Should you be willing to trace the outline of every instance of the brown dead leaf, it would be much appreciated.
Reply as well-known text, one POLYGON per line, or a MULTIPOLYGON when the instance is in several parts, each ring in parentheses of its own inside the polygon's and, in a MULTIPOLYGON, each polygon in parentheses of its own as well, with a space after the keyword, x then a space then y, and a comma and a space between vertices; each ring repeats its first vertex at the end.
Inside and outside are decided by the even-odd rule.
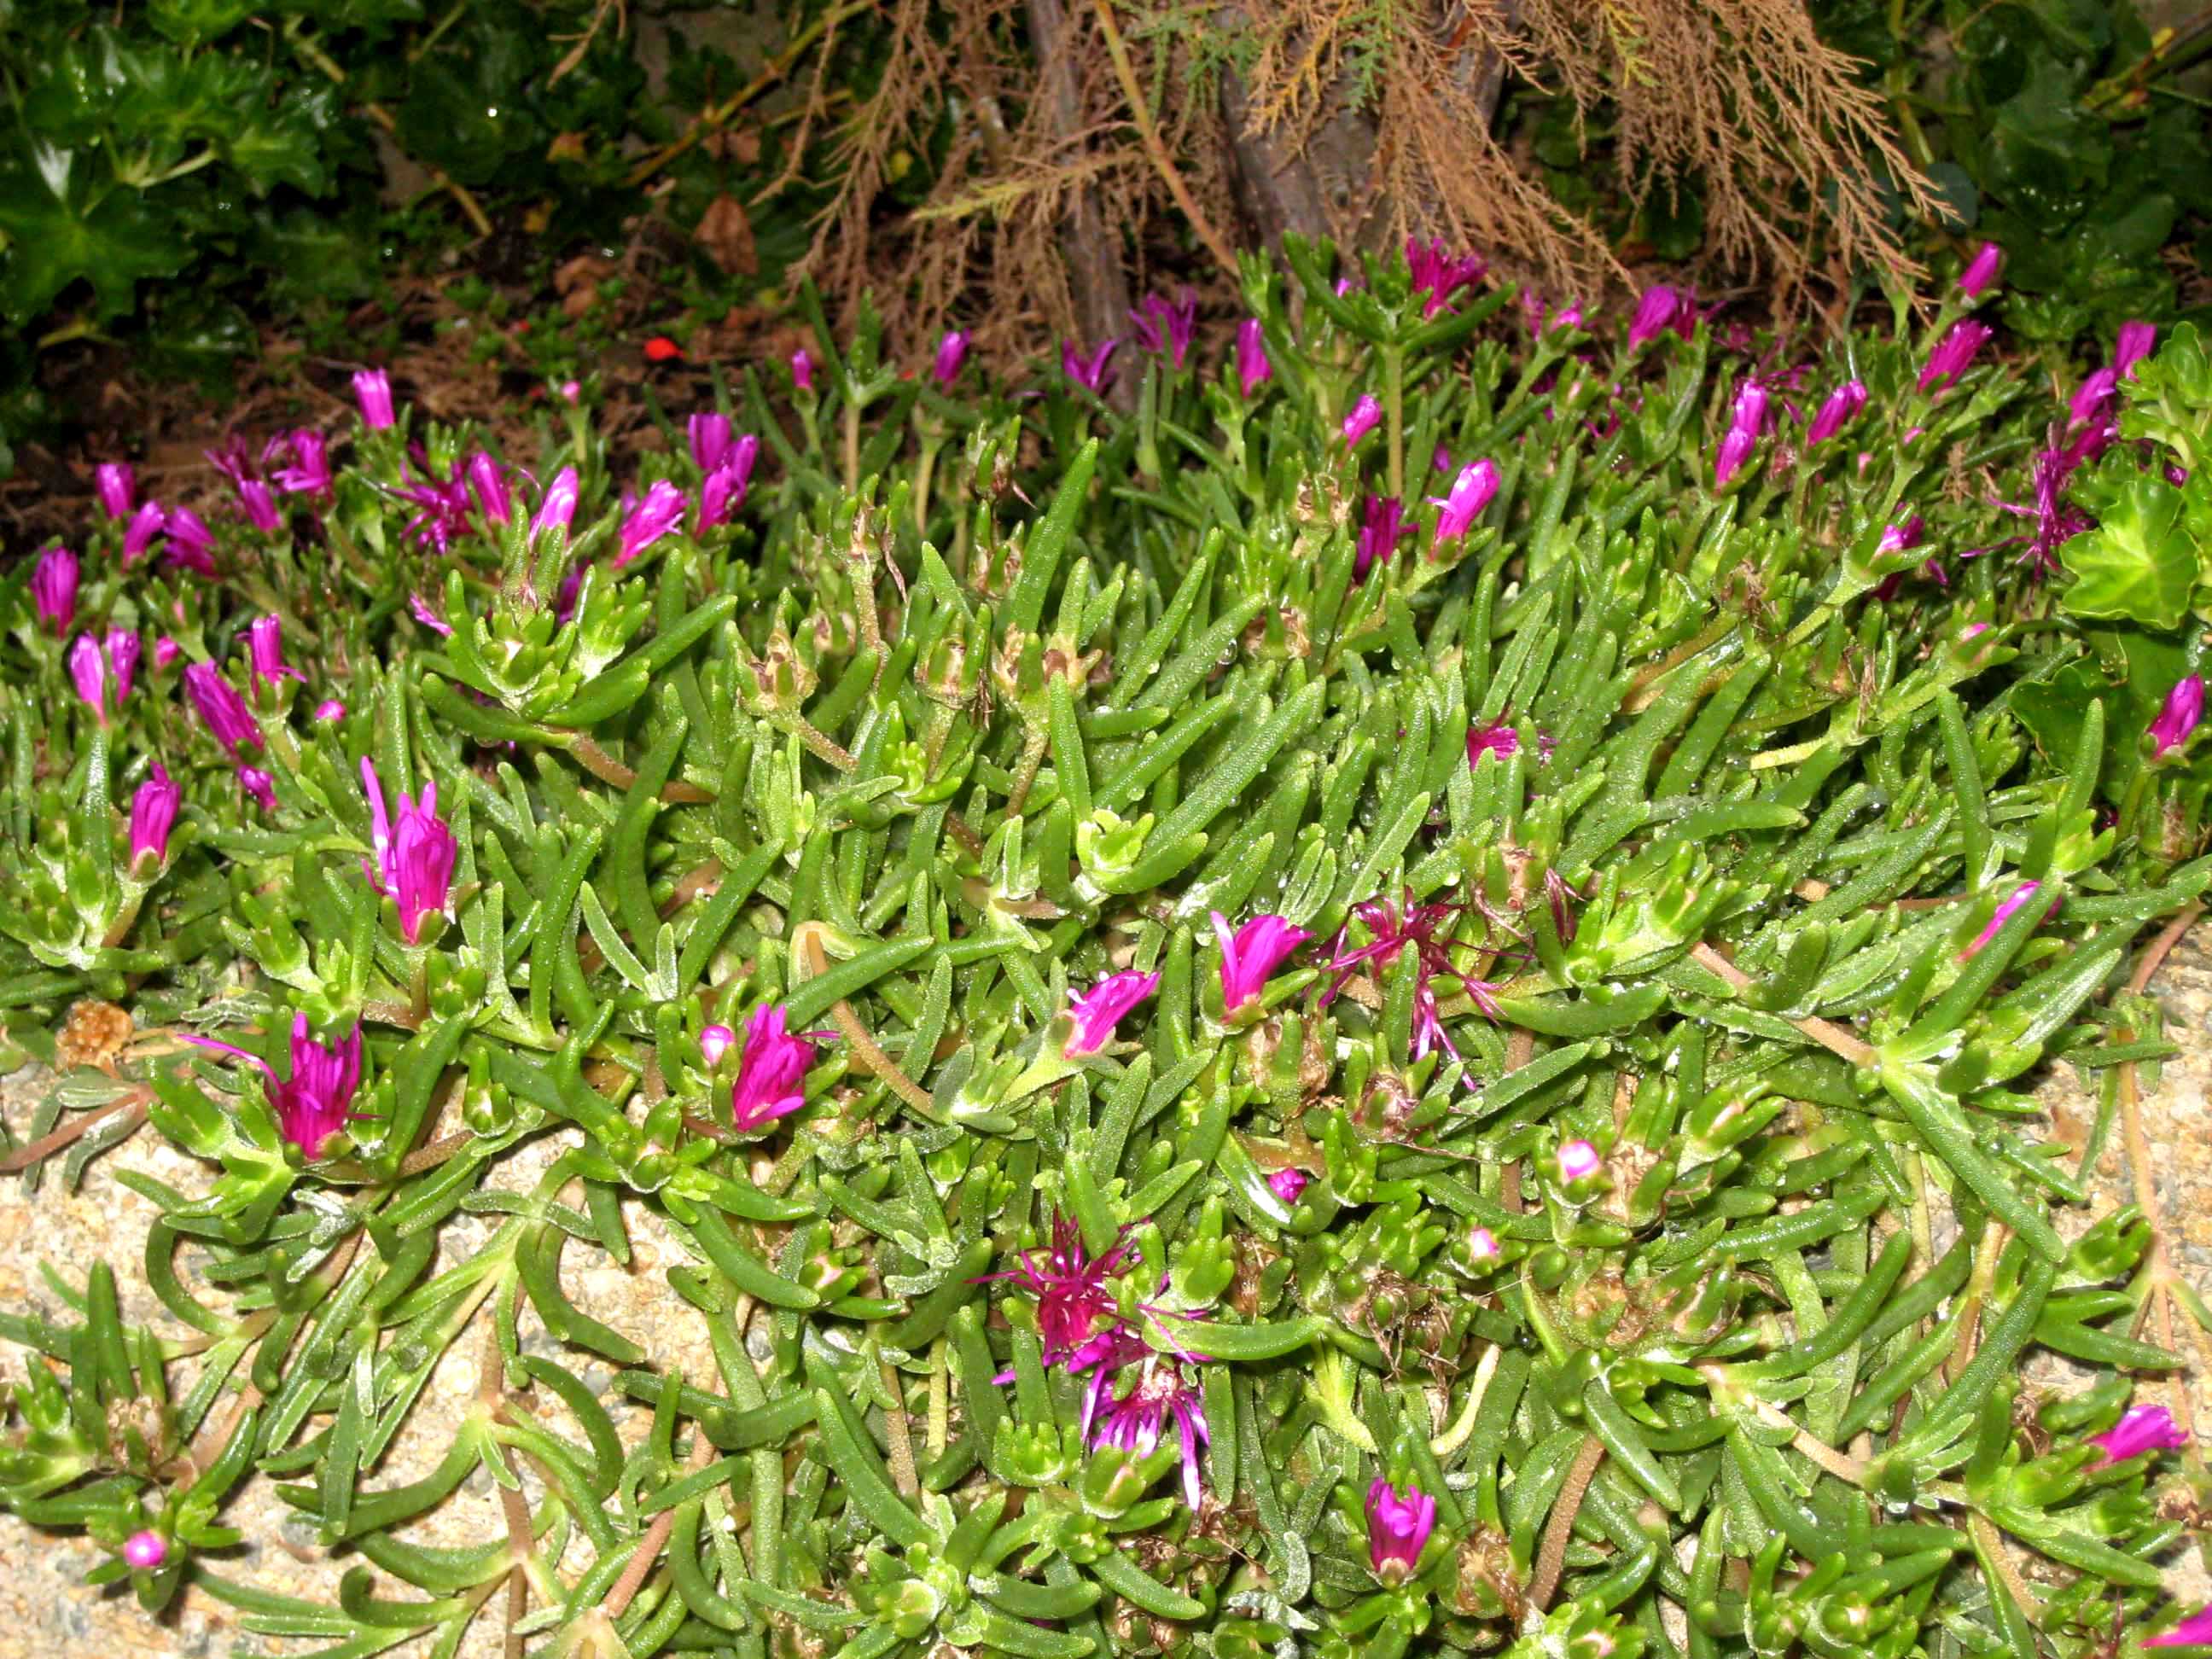
POLYGON ((64 1071, 88 1065, 106 1070, 133 1035, 134 1026, 131 1013, 116 1005, 88 1000, 76 1003, 71 1009, 56 1045, 56 1068, 64 1071))
POLYGON ((580 254, 557 266, 553 274, 553 284, 561 299, 563 313, 573 319, 581 317, 596 300, 598 285, 615 272, 612 263, 594 254, 580 254))
POLYGON ((717 196, 704 212, 694 234, 696 241, 720 270, 728 275, 757 275, 758 262, 751 226, 742 205, 727 192, 717 196))
POLYGON ((714 132, 703 141, 701 147, 713 157, 746 166, 757 162, 761 153, 761 137, 758 129, 748 126, 738 129, 726 129, 714 132))
POLYGON ((580 131, 565 131, 556 136, 549 147, 546 156, 548 162, 574 161, 581 162, 586 158, 586 139, 580 131))

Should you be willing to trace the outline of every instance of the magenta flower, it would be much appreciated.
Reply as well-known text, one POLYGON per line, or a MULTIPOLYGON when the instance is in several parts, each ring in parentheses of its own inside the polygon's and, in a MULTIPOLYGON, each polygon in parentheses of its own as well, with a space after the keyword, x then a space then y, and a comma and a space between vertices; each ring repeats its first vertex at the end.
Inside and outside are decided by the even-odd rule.
POLYGON ((264 739, 253 715, 242 697, 213 663, 196 663, 185 669, 184 682, 186 695, 212 736, 236 759, 242 746, 260 747, 264 739))
POLYGON ((1854 379, 1844 382, 1823 402, 1807 429, 1805 443, 1808 449, 1831 438, 1861 414, 1868 403, 1869 392, 1863 381, 1854 379))
POLYGON ((2148 732, 2154 743, 2155 757, 2161 759, 2183 745, 2202 720, 2206 685, 2201 674, 2191 674, 2176 682, 2169 691, 2159 714, 2151 721, 2148 732))
POLYGON ((1959 953, 1957 959, 1962 963, 1971 958, 1990 942, 2006 922, 2037 894, 2041 884, 2038 881, 2027 881, 1999 904, 1990 920, 1972 942, 1959 953))
POLYGON ((100 726, 106 726, 106 664, 97 639, 89 634, 78 636, 67 657, 67 665, 78 697, 91 708, 100 726))
POLYGON ((318 704, 312 713, 312 719, 319 723, 343 719, 346 713, 346 705, 337 699, 325 699, 318 704))
POLYGON ((1236 358, 1243 398, 1249 401, 1260 386, 1273 379, 1272 364, 1267 351, 1262 327, 1257 318, 1247 318, 1239 325, 1236 344, 1236 358))
POLYGON ((530 528, 533 539, 549 527, 556 528, 565 533, 572 524, 579 498, 579 479, 575 467, 564 467, 544 489, 530 528))
POLYGON ((2132 320, 2122 323, 2118 332, 2113 366, 2118 378, 2130 378, 2136 364, 2154 350, 2157 331, 2154 324, 2140 320, 2132 320))
POLYGON ((294 465, 273 475, 276 485, 289 493, 305 495, 326 501, 332 490, 332 476, 328 462, 326 440, 319 431, 302 428, 290 432, 288 441, 294 465))
MULTIPOLYGON (((1413 1020, 1413 1057, 1419 1060, 1437 1048, 1457 1059, 1457 1052, 1443 1023, 1432 981, 1437 974, 1455 975, 1447 939, 1440 936, 1463 907, 1450 902, 1413 902, 1409 889, 1401 905, 1382 898, 1353 906, 1352 916, 1365 927, 1370 943, 1348 950, 1350 923, 1346 923, 1334 945, 1332 959, 1322 966, 1334 976, 1319 1002, 1325 1008, 1365 964, 1372 963, 1376 972, 1387 969, 1403 949, 1413 949, 1418 963, 1413 1020)), ((1479 1009, 1495 1018, 1497 1009, 1492 987, 1480 980, 1462 979, 1462 987, 1479 1009)))
POLYGON ((1372 394, 1362 394, 1342 422, 1342 434, 1348 447, 1355 447, 1376 425, 1382 416, 1381 404, 1372 394))
POLYGON ((1644 292, 1628 331, 1629 349, 1638 349, 1671 328, 1686 339, 1694 330, 1694 296, 1691 292, 1659 283, 1644 292))
POLYGON ((252 672, 256 678, 275 689, 286 677, 304 681, 306 676, 284 664, 282 653, 282 619, 275 616, 264 616, 256 619, 248 628, 249 651, 252 672))
POLYGON ((573 379, 561 383, 559 389, 560 395, 571 405, 579 404, 580 396, 580 383, 573 379))
POLYGON ((2145 1639, 2142 1644, 2145 1648, 2192 1645, 2212 1645, 2212 1607, 2207 1607, 2186 1618, 2172 1630, 2145 1639))
POLYGON ((1222 912, 1209 913, 1221 951, 1220 973, 1225 1013, 1232 1015, 1261 996, 1267 979, 1311 936, 1279 915, 1261 915, 1247 921, 1232 936, 1222 912))
POLYGON ((1483 458, 1461 467, 1444 498, 1425 498, 1440 509, 1431 550, 1431 557, 1445 541, 1463 536, 1486 506, 1495 498, 1499 488, 1499 472, 1494 463, 1483 458))
POLYGON ((352 375, 352 386, 364 424, 372 430, 383 430, 394 425, 395 414, 388 376, 384 369, 358 371, 352 375))
POLYGON ((942 336, 935 351, 932 372, 940 386, 950 387, 959 375, 969 345, 970 336, 963 331, 950 330, 942 336))
POLYGON ((1919 390, 1929 391, 1956 380, 1966 371, 1975 356, 1993 334, 1989 327, 1969 319, 1959 320, 1932 351, 1917 380, 1919 390))
MULTIPOLYGON (((427 475, 416 483, 403 465, 403 476, 410 480, 399 495, 418 509, 403 527, 403 533, 422 544, 434 546, 440 554, 447 552, 454 537, 467 533, 472 505, 460 462, 456 461, 449 477, 441 481, 427 475)), ((416 462, 426 461, 418 447, 414 453, 416 462)))
POLYGON ((718 465, 706 475, 701 483, 695 522, 695 534, 726 521, 743 506, 748 492, 749 479, 757 451, 757 439, 749 434, 738 441, 718 465))
POLYGON ((450 637, 454 631, 452 624, 435 611, 425 597, 420 592, 410 593, 409 602, 409 612, 416 622, 444 637, 450 637))
POLYGON ((1468 1237, 1468 1255, 1474 1261, 1493 1261, 1500 1255, 1501 1249, 1493 1233, 1488 1228, 1478 1225, 1472 1228, 1468 1237))
POLYGON ((1183 368, 1194 337, 1195 319, 1195 295, 1187 286, 1172 302, 1156 294, 1146 294, 1138 307, 1128 313, 1138 344, 1146 350, 1170 356, 1174 368, 1183 368))
POLYGON ((687 434, 693 459, 702 472, 710 472, 719 466, 733 442, 733 426, 729 417, 717 410, 691 414, 687 422, 687 434))
POLYGON ((2177 1425, 2166 1407, 2155 1406, 2140 1406, 2130 1408, 2114 1427, 2100 1434, 2089 1437, 2089 1443, 2100 1449, 2101 1458, 2093 1468, 2101 1468, 2160 1449, 2186 1449, 2191 1443, 2189 1436, 2177 1425))
MULTIPOLYGON (((1520 731, 1509 722, 1503 720, 1470 727, 1467 745, 1469 766, 1476 768, 1486 755, 1495 756, 1503 763, 1521 751, 1520 731)), ((1539 757, 1548 759, 1554 744, 1549 737, 1540 735, 1536 742, 1539 757)))
POLYGON ((143 1529, 132 1534, 125 1542, 122 1553, 128 1565, 137 1571, 157 1571, 167 1559, 167 1544, 160 1534, 150 1529, 143 1529))
POLYGON ((2118 375, 2115 368, 2107 366, 2093 371, 2086 376, 2069 402, 2069 429, 2100 422, 2106 406, 2116 396, 2118 375))
POLYGON ((1121 1324, 1117 1302, 1108 1284, 1128 1267, 1133 1251, 1121 1239, 1096 1258, 1087 1252, 1079 1224, 1072 1218, 1055 1214, 1051 1227, 1052 1247, 1042 1256, 1026 1249, 1018 1252, 1018 1268, 981 1276, 976 1282, 1016 1280, 1036 1298, 1036 1322, 1046 1364, 1060 1364, 1071 1373, 1080 1373, 1113 1352, 1121 1324))
POLYGON ((1716 456, 1714 488, 1723 488, 1750 457, 1764 432, 1769 394, 1754 380, 1742 386, 1734 402, 1730 426, 1723 439, 1716 456))
POLYGON ((1403 1498, 1388 1480, 1378 1477, 1369 1488, 1365 1506, 1369 1527, 1370 1564, 1375 1572, 1389 1583, 1401 1583, 1413 1572, 1435 1525, 1436 1501, 1409 1482, 1403 1498))
POLYGON ((683 492, 669 480, 657 480, 649 487, 642 499, 629 512, 620 528, 618 550, 612 563, 618 569, 635 559, 683 520, 687 503, 683 492))
POLYGON ((65 634, 74 619, 80 575, 80 562, 74 553, 56 544, 40 555, 30 583, 37 620, 58 635, 65 634))
POLYGON ((1267 1183, 1271 1192, 1286 1206, 1295 1206, 1312 1178, 1306 1171, 1293 1168, 1285 1168, 1273 1172, 1267 1176, 1267 1183))
POLYGON ((242 788, 265 811, 273 811, 276 805, 272 776, 266 769, 241 764, 237 769, 237 776, 242 788))
POLYGON ((1148 1458, 1158 1448, 1164 1428, 1171 1418, 1179 1435, 1184 1494, 1188 1504, 1195 1510, 1201 1499, 1199 1448, 1210 1444, 1210 1434, 1200 1393, 1186 1382, 1176 1360, 1153 1352, 1132 1339, 1122 1345, 1130 1356, 1117 1365, 1099 1364, 1085 1394, 1081 1428, 1093 1449, 1115 1446, 1138 1459, 1148 1458), (1133 1371, 1135 1375, 1126 1393, 1118 1391, 1133 1371))
POLYGON ((118 705, 130 695, 142 654, 142 642, 136 630, 115 628, 110 629, 104 642, 106 659, 114 679, 118 705))
POLYGON ((465 465, 466 482, 480 514, 489 524, 506 526, 512 514, 512 499, 501 465, 487 452, 479 448, 471 454, 465 465))
POLYGON ((731 1027, 712 1023, 702 1029, 699 1040, 707 1063, 710 1067, 718 1066, 725 1054, 736 1042, 736 1034, 731 1027))
POLYGON ((248 479, 238 484, 237 492, 243 517, 257 529, 265 533, 276 533, 284 528, 284 520, 268 483, 258 479, 248 479))
POLYGON ((157 671, 164 671, 172 665, 181 653, 182 647, 173 636, 162 635, 156 639, 154 652, 155 665, 157 671))
POLYGON ((409 945, 421 944, 424 918, 446 915, 458 846, 452 830, 436 814, 436 784, 426 783, 419 803, 404 793, 399 793, 397 822, 388 816, 380 778, 371 760, 363 757, 359 769, 371 817, 374 864, 364 859, 363 870, 374 887, 395 902, 403 934, 409 945))
POLYGON ((1362 526, 1358 538, 1354 575, 1356 580, 1364 580, 1371 567, 1379 560, 1386 563, 1394 556, 1396 544, 1413 527, 1401 522, 1402 510, 1398 497, 1370 495, 1365 497, 1362 526))
POLYGON ((732 1091, 732 1126, 740 1133, 751 1133, 805 1106, 804 1073, 815 1063, 817 1042, 828 1040, 829 1033, 787 1034, 786 1011, 781 1006, 764 1005, 756 1009, 747 1023, 745 1044, 732 1091))
POLYGON ((1916 549, 1923 540, 1925 525, 1922 515, 1915 514, 1906 520, 1886 527, 1877 546, 1877 557, 1916 549))
POLYGON ((1570 1184, 1587 1180, 1595 1176, 1601 1166, 1601 1158, 1595 1146, 1586 1139, 1573 1139, 1561 1145, 1557 1152, 1557 1167, 1560 1180, 1570 1184))
POLYGON ((1532 289, 1523 289, 1520 296, 1524 319, 1532 335, 1540 338, 1549 331, 1574 329, 1581 326, 1583 319, 1578 303, 1571 303, 1552 313, 1542 296, 1532 289))
POLYGON ((132 513, 136 497, 135 472, 128 462, 100 463, 95 469, 95 485, 98 500, 107 517, 116 520, 128 518, 132 513))
POLYGON ((290 1076, 281 1080, 265 1060, 242 1048, 211 1039, 187 1035, 185 1042, 253 1062, 264 1074, 267 1097, 284 1140, 298 1147, 309 1163, 319 1158, 328 1140, 359 1115, 349 1110, 361 1079, 363 1049, 362 1032, 358 1021, 346 1040, 327 1045, 312 1036, 307 1014, 296 1014, 290 1037, 290 1076))
POLYGON ((1068 1011, 1075 1027, 1062 1052, 1069 1059, 1094 1054, 1115 1036, 1116 1024, 1155 991, 1160 980, 1158 974, 1127 971, 1107 975, 1086 994, 1073 1000, 1068 1011))
POLYGON ((1441 240, 1435 240, 1424 246, 1408 237, 1405 250, 1410 273, 1412 293, 1426 295, 1423 307, 1424 320, 1432 319, 1458 290, 1479 282, 1486 272, 1486 261, 1480 253, 1470 252, 1455 258, 1448 255, 1441 240))
POLYGON ((168 538, 164 555, 164 564, 212 578, 216 574, 212 555, 215 544, 212 532, 203 520, 189 507, 179 507, 168 510, 166 526, 168 538))
POLYGON ((155 538, 163 532, 167 515, 159 504, 149 501, 137 508, 126 527, 122 544, 122 559, 126 567, 145 556, 155 538))
POLYGON ((803 346, 794 350, 789 360, 794 389, 798 391, 812 391, 814 386, 812 361, 807 350, 803 346))
MULTIPOLYGON (((258 476, 257 463, 240 436, 234 432, 227 434, 216 447, 203 451, 204 457, 211 467, 234 487, 249 478, 258 476)), ((281 443, 281 440, 272 439, 266 451, 272 453, 281 443)))
POLYGON ((1979 298, 1997 281, 2002 262, 2002 251, 1996 243, 1984 241, 1960 275, 1958 288, 1970 298, 1979 298))
POLYGON ((1118 337, 1106 339, 1088 356, 1079 351, 1073 341, 1062 341, 1062 368, 1065 376, 1097 396, 1102 396, 1112 379, 1110 359, 1119 345, 1118 337))

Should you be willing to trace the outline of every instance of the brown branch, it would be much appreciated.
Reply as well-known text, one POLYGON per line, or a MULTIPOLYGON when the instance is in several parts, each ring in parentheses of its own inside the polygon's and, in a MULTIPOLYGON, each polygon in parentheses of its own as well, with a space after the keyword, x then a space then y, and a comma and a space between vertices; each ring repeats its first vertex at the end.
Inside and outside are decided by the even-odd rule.
MULTIPOLYGON (((1842 1027, 1823 1019, 1810 1017, 1790 1021, 1815 1042, 1856 1066, 1874 1066, 1880 1062, 1875 1050, 1842 1027)), ((1741 991, 1753 983, 1752 979, 1712 946, 1701 941, 1693 946, 1691 954, 1694 960, 1727 981, 1733 988, 1741 991)))
POLYGON ((137 1121, 133 1128, 144 1121, 152 1091, 141 1089, 84 1115, 0 1159, 0 1174, 14 1174, 74 1143, 101 1121, 127 1109, 135 1113, 137 1121))
POLYGON ((1602 1442, 1593 1435, 1585 1438, 1553 1509, 1534 1565, 1528 1600, 1529 1604, 1540 1611, 1547 1608, 1558 1586, 1579 1506, 1606 1451, 1602 1442))
MULTIPOLYGON (((614 787, 626 790, 636 784, 637 773, 611 756, 592 738, 580 733, 574 735, 567 746, 572 756, 592 775, 614 787)), ((661 789, 659 799, 665 804, 711 804, 717 797, 698 787, 678 780, 669 782, 661 789)))
MULTIPOLYGON (((935 1114, 932 1096, 905 1074, 900 1066, 876 1043, 846 1000, 840 999, 831 1007, 832 1018, 871 1073, 890 1086, 908 1104, 927 1115, 935 1114)), ((793 951, 804 952, 811 975, 818 976, 827 971, 827 957, 820 939, 820 923, 804 923, 793 937, 793 951)))
POLYGON ((1147 154, 1177 206, 1220 268, 1223 276, 1233 283, 1238 277, 1237 255, 1210 222, 1189 191, 1161 138, 1115 18, 1111 0, 1091 0, 1119 82, 1147 154))

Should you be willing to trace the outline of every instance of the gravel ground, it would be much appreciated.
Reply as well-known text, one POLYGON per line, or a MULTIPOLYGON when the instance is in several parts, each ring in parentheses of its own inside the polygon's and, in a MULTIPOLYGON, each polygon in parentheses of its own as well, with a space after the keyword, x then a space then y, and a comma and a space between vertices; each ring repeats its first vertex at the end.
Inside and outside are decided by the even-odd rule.
MULTIPOLYGON (((0 1515, 0 1656, 237 1659, 307 1650, 242 1632, 234 1610, 199 1593, 186 1593, 159 1625, 145 1620, 125 1592, 87 1590, 79 1581, 101 1554, 79 1539, 44 1535, 0 1515)), ((55 1169, 35 1194, 16 1179, 0 1179, 0 1308, 65 1311, 38 1269, 44 1260, 79 1280, 88 1262, 103 1255, 117 1265, 126 1317, 169 1329, 170 1320, 143 1289, 135 1258, 153 1207, 112 1179, 116 1168, 133 1168, 189 1190, 204 1177, 150 1130, 95 1164, 82 1192, 64 1194, 55 1169)), ((2181 1055, 2167 1063, 2144 1112, 2159 1200, 2172 1225, 2178 1265, 2194 1285, 2212 1297, 2212 924, 2176 950, 2156 984, 2181 1055)), ((564 1287, 579 1306, 702 1381, 714 1375, 700 1318, 668 1291, 660 1272, 676 1248, 641 1207, 629 1210, 635 1263, 625 1272, 585 1246, 563 1256, 564 1287)), ((228 1518, 252 1540, 221 1564, 225 1576, 281 1593, 332 1600, 342 1566, 295 1522, 269 1480, 257 1479, 234 1504, 228 1518)), ((451 1427, 477 1389, 477 1349, 466 1341, 450 1352, 374 1481, 381 1486, 418 1478, 435 1464, 451 1427)), ((495 1492, 480 1474, 409 1535, 420 1543, 455 1545, 495 1536, 503 1527, 495 1492)), ((2059 1136, 2078 1146, 2093 1119, 2094 1099, 2063 1066, 2041 1092, 2059 1136)), ((2080 1224, 2127 1201, 2133 1179, 2117 1133, 2094 1174, 2094 1206, 2080 1224)), ((652 1415, 615 1394, 608 1366, 576 1367, 608 1407, 626 1443, 644 1434, 652 1415)), ((498 1170, 501 1185, 526 1188, 557 1154, 561 1140, 550 1136, 498 1170)), ((0 1082, 0 1112, 21 1133, 43 1084, 21 1073, 0 1082)), ((459 1217, 448 1224, 443 1247, 450 1256, 469 1255, 491 1234, 496 1218, 459 1217)), ((2212 1582, 2193 1559, 2171 1574, 2172 1592, 2191 1607, 2212 1595, 2212 1582)), ((478 1620, 459 1659, 489 1659, 501 1651, 496 1610, 478 1620)), ((2199 1374, 2189 1385, 2198 1425, 2212 1431, 2212 1378, 2199 1374)), ((2042 1386, 2068 1386, 2063 1365, 2033 1367, 2031 1379, 2042 1386)), ((0 1356, 0 1372, 16 1374, 21 1356, 0 1356)), ((2167 1385, 2152 1382, 2144 1397, 2166 1400, 2167 1385)), ((528 1345, 554 1351, 541 1330, 528 1345)))

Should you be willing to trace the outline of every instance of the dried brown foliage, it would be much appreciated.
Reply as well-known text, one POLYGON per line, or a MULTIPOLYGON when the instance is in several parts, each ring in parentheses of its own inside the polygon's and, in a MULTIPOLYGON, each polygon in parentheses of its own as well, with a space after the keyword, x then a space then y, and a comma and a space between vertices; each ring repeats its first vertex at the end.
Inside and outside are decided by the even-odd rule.
MULTIPOLYGON (((1230 281, 1173 210, 1176 186, 1235 241, 1253 240, 1237 212, 1240 137, 1265 133, 1316 174, 1323 222, 1302 227, 1372 247, 1412 234, 1476 246, 1561 289, 1585 295, 1627 281, 1621 259, 1595 226, 1565 209, 1496 128, 1500 82, 1518 79, 1571 100, 1586 131, 1603 131, 1619 186, 1632 202, 1692 182, 1705 195, 1710 257, 1732 279, 1766 282, 1786 301, 1826 276, 1873 264, 1910 272, 1864 158, 1877 156, 1919 210, 1931 209, 1923 182, 1891 137, 1880 99, 1853 81, 1854 62, 1820 42, 1802 0, 1260 0, 1190 9, 1166 0, 1146 11, 1103 0, 849 0, 842 20, 868 11, 890 46, 875 97, 852 107, 839 132, 840 189, 818 225, 809 264, 827 289, 849 296, 869 286, 891 319, 927 328, 957 306, 1000 347, 1080 326, 1069 266, 1116 265, 1141 290, 1147 261, 1164 251, 1230 281), (918 152, 940 120, 951 134, 933 193, 918 212, 886 217, 879 206, 896 157, 918 152), (1245 133, 1230 131, 1215 88, 1220 75, 1237 76, 1245 133), (1133 108, 1110 50, 1117 37, 1146 106, 1133 108), (1336 143, 1350 109, 1371 143, 1336 143), (1085 204, 1091 228, 1070 246, 1071 213, 1085 204)), ((834 26, 816 58, 805 118, 811 127, 830 119, 837 42, 834 26)))

